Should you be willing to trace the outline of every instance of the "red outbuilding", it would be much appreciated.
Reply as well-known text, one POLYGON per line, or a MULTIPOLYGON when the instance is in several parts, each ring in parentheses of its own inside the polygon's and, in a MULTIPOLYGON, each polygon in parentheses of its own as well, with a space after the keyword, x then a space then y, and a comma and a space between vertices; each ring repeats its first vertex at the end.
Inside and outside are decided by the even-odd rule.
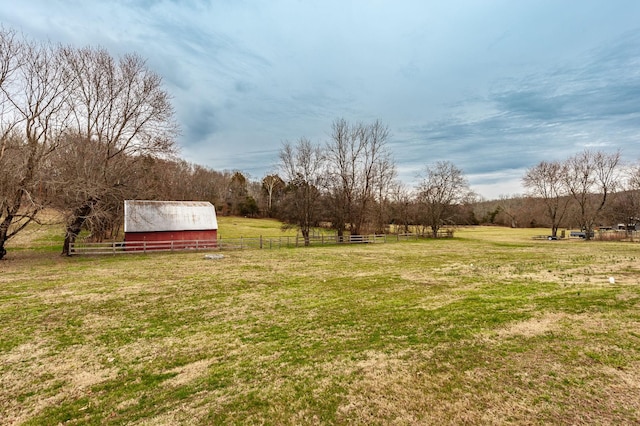
POLYGON ((166 250, 196 248, 211 248, 216 246, 218 224, 214 206, 210 202, 192 201, 162 201, 126 200, 124 204, 124 218, 125 246, 127 250, 166 250))

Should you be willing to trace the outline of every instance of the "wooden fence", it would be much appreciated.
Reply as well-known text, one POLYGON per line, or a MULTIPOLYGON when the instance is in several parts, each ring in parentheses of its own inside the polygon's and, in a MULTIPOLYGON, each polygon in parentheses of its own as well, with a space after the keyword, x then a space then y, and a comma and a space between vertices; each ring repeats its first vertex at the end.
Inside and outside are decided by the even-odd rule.
MULTIPOLYGON (((203 251, 220 250, 266 249, 302 247, 306 245, 304 239, 300 236, 261 237, 208 240, 147 241, 123 242, 105 242, 99 243, 77 242, 70 245, 69 255, 137 254, 151 252, 203 251)), ((310 236, 309 246, 345 244, 373 244, 413 240, 430 237, 430 235, 410 234, 379 234, 342 236, 344 237, 321 235, 310 236)), ((453 231, 445 230, 438 233, 438 238, 453 238, 453 231)))

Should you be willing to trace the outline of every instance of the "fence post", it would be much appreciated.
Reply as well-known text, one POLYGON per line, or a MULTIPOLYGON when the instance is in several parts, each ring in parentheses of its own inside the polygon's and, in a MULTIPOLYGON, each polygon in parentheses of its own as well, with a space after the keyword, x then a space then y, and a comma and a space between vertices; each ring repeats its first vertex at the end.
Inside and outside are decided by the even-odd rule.
POLYGON ((264 248, 263 247, 263 239, 262 235, 260 235, 259 246, 260 249, 264 248))

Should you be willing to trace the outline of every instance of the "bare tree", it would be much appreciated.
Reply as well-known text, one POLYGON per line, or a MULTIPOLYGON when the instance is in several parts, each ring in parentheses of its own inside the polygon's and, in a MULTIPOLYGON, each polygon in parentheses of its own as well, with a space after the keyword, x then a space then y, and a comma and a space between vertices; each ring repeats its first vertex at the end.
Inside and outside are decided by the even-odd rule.
POLYGON ((204 166, 194 164, 189 166, 189 172, 186 184, 189 188, 185 188, 183 197, 186 200, 208 201, 217 206, 221 202, 218 189, 214 183, 217 172, 204 166))
POLYGON ((351 125, 344 119, 339 119, 333 122, 331 138, 326 147, 327 157, 327 183, 330 195, 332 225, 341 237, 347 228, 351 234, 361 234, 367 226, 381 219, 382 209, 372 215, 371 207, 377 201, 385 199, 390 189, 390 184, 395 176, 395 165, 387 148, 389 133, 388 127, 377 121, 367 125, 363 124, 351 125))
POLYGON ((438 236, 439 229, 445 224, 452 223, 452 219, 456 213, 455 207, 466 199, 471 191, 463 172, 452 163, 447 161, 442 161, 427 167, 425 176, 418 186, 417 191, 417 200, 422 212, 421 219, 422 224, 430 227, 434 238, 438 236))
POLYGON ((269 174, 262 179, 262 190, 266 196, 266 214, 268 217, 272 217, 274 206, 274 202, 283 191, 285 187, 284 181, 276 174, 269 174))
POLYGON ((61 144, 60 131, 67 126, 69 113, 67 107, 69 88, 73 83, 73 78, 67 74, 59 48, 48 44, 40 45, 17 40, 11 32, 1 31, 0 36, 0 92, 2 97, 0 101, 0 118, 2 142, 0 148, 3 174, 11 173, 12 177, 2 185, 0 203, 0 259, 6 254, 5 243, 28 225, 47 204, 47 181, 43 168, 48 156, 61 144))
POLYGON ((75 83, 70 93, 68 108, 72 119, 66 137, 76 142, 81 141, 92 147, 92 170, 82 169, 75 172, 88 172, 83 174, 69 175, 69 179, 63 186, 67 195, 68 218, 63 253, 68 254, 70 245, 84 226, 95 222, 86 220, 93 217, 103 217, 106 212, 115 210, 129 194, 135 193, 136 189, 127 192, 127 176, 134 172, 131 163, 149 156, 171 155, 175 150, 174 139, 178 129, 173 119, 173 110, 168 93, 163 88, 160 76, 148 69, 144 60, 135 54, 127 54, 116 61, 103 49, 86 48, 82 49, 67 48, 63 51, 66 69, 75 83))
POLYGON ((331 208, 331 219, 333 228, 337 231, 338 236, 342 237, 348 226, 351 227, 357 189, 357 175, 358 161, 363 147, 359 146, 350 125, 343 119, 337 119, 332 125, 331 141, 327 145, 326 149, 327 165, 328 171, 326 175, 329 188, 329 200, 331 208))
POLYGON ((394 162, 389 152, 385 152, 375 167, 374 186, 374 192, 376 212, 375 217, 375 227, 374 231, 377 233, 386 233, 388 230, 389 220, 390 222, 392 193, 399 182, 396 181, 397 174, 394 162))
POLYGON ((14 234, 8 230, 13 225, 15 215, 19 212, 20 204, 14 205, 16 200, 21 204, 22 198, 19 192, 22 165, 26 163, 26 157, 24 157, 19 135, 14 130, 18 123, 18 117, 11 104, 11 89, 12 81, 20 62, 20 53, 21 45, 16 41, 15 32, 0 27, 0 260, 6 255, 5 242, 14 234))
POLYGON ((626 192, 628 201, 625 204, 626 208, 624 209, 625 215, 628 217, 625 228, 629 231, 629 225, 633 224, 636 231, 637 231, 640 224, 640 162, 630 169, 626 188, 626 192))
POLYGON ((640 163, 638 163, 629 170, 628 183, 628 188, 634 190, 640 190, 640 163))
POLYGON ((411 225, 416 224, 415 215, 415 201, 411 192, 405 185, 400 182, 395 182, 391 189, 391 216, 392 220, 395 224, 398 233, 409 233, 411 225))
POLYGON ((581 228, 585 231, 586 239, 591 239, 596 223, 607 202, 609 196, 616 188, 619 182, 619 174, 620 152, 609 154, 598 151, 597 152, 586 150, 568 159, 566 165, 567 170, 564 176, 565 184, 569 192, 577 204, 577 221, 581 228))
POLYGON ((527 170, 523 179, 523 185, 528 191, 528 196, 539 198, 546 207, 546 214, 551 222, 551 231, 553 237, 557 237, 557 231, 567 211, 567 208, 571 200, 570 193, 566 184, 566 176, 568 172, 566 163, 558 162, 550 162, 542 161, 537 165, 527 170))
POLYGON ((606 210, 609 210, 609 217, 616 222, 623 224, 624 228, 627 232, 627 237, 633 237, 633 232, 640 224, 640 163, 626 167, 620 190, 612 201, 611 206, 606 210))
POLYGON ((286 183, 286 188, 281 217, 287 224, 298 227, 303 237, 307 247, 310 243, 310 234, 312 227, 318 225, 320 209, 319 203, 320 199, 324 165, 324 156, 320 147, 312 144, 307 138, 300 138, 295 146, 288 143, 284 144, 279 154, 280 160, 280 167, 286 183))
POLYGON ((0 162, 3 159, 6 151, 11 133, 18 124, 18 116, 12 112, 15 110, 11 104, 12 90, 13 81, 16 74, 16 69, 20 66, 22 45, 16 38, 15 32, 0 27, 0 162))

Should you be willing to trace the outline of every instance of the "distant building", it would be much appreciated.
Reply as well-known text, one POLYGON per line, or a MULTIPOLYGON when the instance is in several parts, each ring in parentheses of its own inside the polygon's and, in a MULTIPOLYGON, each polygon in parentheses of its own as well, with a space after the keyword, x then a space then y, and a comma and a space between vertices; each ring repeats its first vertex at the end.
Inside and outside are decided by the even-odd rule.
POLYGON ((636 223, 629 223, 627 224, 621 223, 617 225, 617 229, 619 230, 632 231, 637 231, 639 227, 640 226, 636 223))
POLYGON ((215 208, 211 203, 198 201, 161 201, 128 200, 124 201, 124 220, 125 246, 129 250, 139 250, 143 247, 147 250, 160 250, 178 248, 194 248, 215 246, 218 226, 215 208), (157 242, 167 242, 161 245, 157 242))

